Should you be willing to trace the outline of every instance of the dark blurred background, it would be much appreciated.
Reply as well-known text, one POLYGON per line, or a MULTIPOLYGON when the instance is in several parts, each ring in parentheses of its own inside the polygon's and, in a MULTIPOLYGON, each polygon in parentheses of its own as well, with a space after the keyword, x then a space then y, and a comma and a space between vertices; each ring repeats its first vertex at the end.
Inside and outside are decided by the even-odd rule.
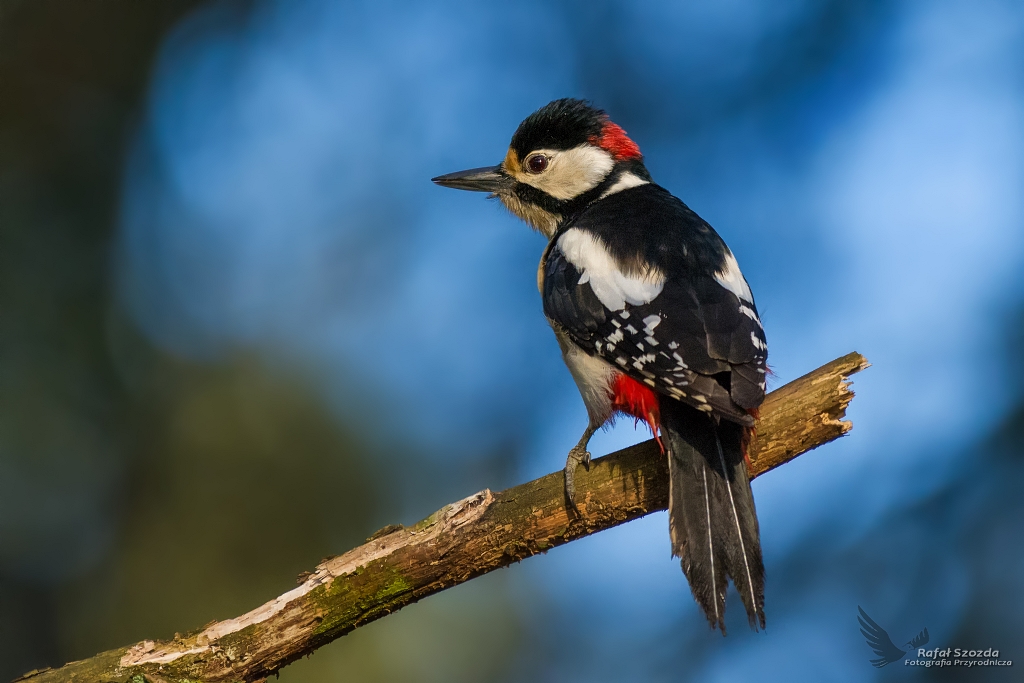
MULTIPOLYGON (((533 273, 544 243, 493 203, 431 186, 432 175, 498 162, 518 121, 551 98, 582 96, 607 109, 642 147, 653 175, 716 226, 731 244, 759 298, 779 385, 853 349, 875 364, 858 378, 852 435, 756 481, 768 573, 768 633, 750 634, 734 607, 727 639, 708 631, 669 552, 664 513, 609 531, 433 597, 343 638, 281 672, 282 681, 679 680, 1012 680, 1024 662, 1024 502, 1018 491, 1024 482, 1024 278, 1024 7, 1015 1, 822 1, 433 3, 285 1, 0 0, 0 679, 242 613, 283 591, 324 556, 345 551, 388 522, 410 523, 480 488, 500 489, 559 468, 586 415, 541 314, 533 273), (1011 670, 874 669, 855 620, 859 604, 900 643, 928 626, 932 647, 990 647, 1017 661, 1011 670)), ((599 454, 647 437, 624 423, 594 440, 599 454)))

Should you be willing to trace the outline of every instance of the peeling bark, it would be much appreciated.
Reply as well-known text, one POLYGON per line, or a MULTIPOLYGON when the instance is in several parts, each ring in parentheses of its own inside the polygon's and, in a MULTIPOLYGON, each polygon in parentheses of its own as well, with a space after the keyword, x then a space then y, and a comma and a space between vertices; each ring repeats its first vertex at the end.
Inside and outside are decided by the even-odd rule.
MULTIPOLYGON (((51 670, 32 672, 17 680, 38 683, 76 682, 189 683, 263 680, 289 663, 352 630, 432 594, 568 542, 666 508, 668 500, 668 466, 653 439, 593 461, 589 471, 579 470, 576 479, 580 518, 567 511, 561 471, 498 493, 485 490, 449 505, 410 528, 394 524, 375 534, 362 546, 321 563, 312 573, 301 576, 299 586, 243 616, 214 623, 203 629, 165 642, 145 641, 51 670)), ((752 478, 847 433, 853 426, 842 418, 853 395, 846 378, 868 366, 863 357, 853 352, 771 393, 764 403, 750 450, 752 478)))

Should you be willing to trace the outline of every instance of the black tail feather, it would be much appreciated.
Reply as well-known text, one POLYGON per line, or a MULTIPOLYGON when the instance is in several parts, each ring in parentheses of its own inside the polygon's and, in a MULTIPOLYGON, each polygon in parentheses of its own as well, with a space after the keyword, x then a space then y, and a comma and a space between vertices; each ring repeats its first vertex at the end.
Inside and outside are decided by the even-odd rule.
POLYGON ((731 578, 745 606, 750 624, 755 629, 765 627, 764 604, 764 572, 756 514, 743 452, 744 426, 723 420, 717 423, 712 417, 678 401, 662 400, 661 405, 662 430, 669 456, 670 484, 669 513, 673 555, 678 556, 695 598, 712 625, 725 633, 724 613, 727 578, 731 578))

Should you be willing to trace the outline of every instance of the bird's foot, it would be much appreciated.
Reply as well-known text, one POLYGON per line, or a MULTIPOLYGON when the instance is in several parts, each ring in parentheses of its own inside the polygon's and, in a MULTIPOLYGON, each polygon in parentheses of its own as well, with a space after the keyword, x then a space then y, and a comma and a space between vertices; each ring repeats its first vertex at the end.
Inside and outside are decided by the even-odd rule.
POLYGON ((571 449, 568 455, 565 467, 565 492, 568 503, 577 516, 582 516, 575 499, 576 491, 574 477, 576 469, 581 463, 589 472, 589 466, 591 458, 590 452, 586 450, 586 446, 578 445, 571 449))

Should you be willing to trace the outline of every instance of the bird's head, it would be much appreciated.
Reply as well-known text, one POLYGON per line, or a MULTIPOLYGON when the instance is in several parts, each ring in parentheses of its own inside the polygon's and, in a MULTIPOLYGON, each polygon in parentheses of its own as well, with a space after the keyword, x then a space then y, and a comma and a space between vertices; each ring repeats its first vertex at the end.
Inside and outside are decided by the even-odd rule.
POLYGON ((500 199, 509 210, 549 237, 554 233, 560 221, 588 204, 614 192, 650 182, 639 148, 618 125, 611 122, 605 113, 578 99, 561 99, 552 102, 533 113, 522 122, 514 134, 504 160, 498 165, 453 173, 433 178, 433 182, 446 187, 466 190, 488 192, 500 199))

